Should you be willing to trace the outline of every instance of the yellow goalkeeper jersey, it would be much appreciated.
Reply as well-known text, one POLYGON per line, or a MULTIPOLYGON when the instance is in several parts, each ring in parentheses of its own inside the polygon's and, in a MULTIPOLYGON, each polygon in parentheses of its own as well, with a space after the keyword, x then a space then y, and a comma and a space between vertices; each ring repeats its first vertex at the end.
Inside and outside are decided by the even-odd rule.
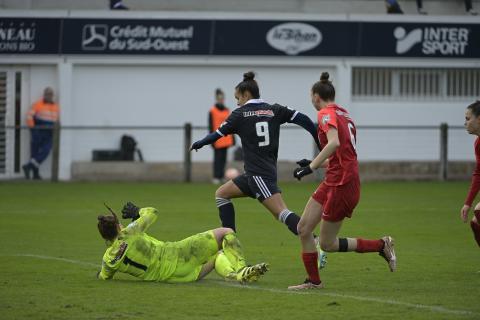
POLYGON ((98 277, 105 280, 111 279, 117 271, 129 274, 144 280, 165 281, 172 275, 176 268, 178 259, 178 253, 175 248, 167 243, 157 240, 144 232, 156 221, 158 212, 155 208, 148 207, 140 209, 139 213, 140 217, 123 229, 113 243, 108 243, 109 246, 103 256, 102 263, 102 268, 98 277))

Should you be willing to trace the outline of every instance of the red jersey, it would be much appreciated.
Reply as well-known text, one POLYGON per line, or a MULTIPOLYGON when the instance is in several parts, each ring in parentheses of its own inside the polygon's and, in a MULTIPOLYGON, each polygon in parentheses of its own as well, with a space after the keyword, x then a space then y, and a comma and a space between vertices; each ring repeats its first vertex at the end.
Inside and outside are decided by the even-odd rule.
POLYGON ((332 104, 322 109, 318 113, 318 135, 321 145, 325 146, 328 142, 326 134, 331 127, 335 128, 338 132, 340 145, 335 152, 329 158, 329 163, 327 169, 324 184, 331 186, 336 186, 343 185, 354 179, 359 179, 358 169, 358 165, 356 149, 356 129, 352 119, 350 117, 347 110, 335 104, 332 104))
POLYGON ((476 166, 472 176, 472 179, 470 189, 467 197, 465 201, 465 205, 471 206, 477 194, 480 189, 480 137, 477 137, 477 138, 474 145, 476 161, 476 166))

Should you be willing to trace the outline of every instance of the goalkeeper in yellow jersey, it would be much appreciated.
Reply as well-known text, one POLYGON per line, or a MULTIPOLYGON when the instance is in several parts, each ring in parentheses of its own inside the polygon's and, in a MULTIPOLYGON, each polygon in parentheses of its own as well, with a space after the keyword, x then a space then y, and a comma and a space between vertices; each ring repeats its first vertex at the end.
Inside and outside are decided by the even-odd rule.
POLYGON ((109 208, 111 215, 102 215, 98 217, 98 229, 101 235, 106 241, 108 247, 103 257, 101 270, 98 274, 99 279, 112 279, 116 272, 127 273, 143 280, 176 283, 193 282, 201 279, 214 269, 223 279, 236 281, 243 283, 255 281, 268 270, 268 264, 262 263, 247 267, 241 245, 234 231, 229 228, 218 228, 194 235, 177 242, 164 242, 156 239, 147 234, 146 230, 156 221, 158 212, 154 207, 140 208, 129 202, 122 208, 122 219, 132 218, 132 222, 126 228, 121 225, 115 213, 109 208))

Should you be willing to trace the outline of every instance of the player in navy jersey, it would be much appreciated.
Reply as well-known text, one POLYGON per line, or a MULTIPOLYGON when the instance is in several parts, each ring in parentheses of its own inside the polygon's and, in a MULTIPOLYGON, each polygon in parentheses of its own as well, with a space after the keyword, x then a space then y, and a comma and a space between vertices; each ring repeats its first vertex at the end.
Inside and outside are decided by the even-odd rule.
POLYGON ((291 232, 298 236, 297 227, 300 217, 288 209, 281 195, 281 191, 277 185, 277 160, 279 143, 280 125, 284 123, 293 123, 305 128, 313 137, 319 147, 319 143, 315 126, 309 117, 299 112, 277 104, 272 105, 260 99, 259 88, 252 71, 244 74, 244 79, 235 87, 235 98, 237 99, 239 108, 235 109, 220 128, 192 145, 190 150, 197 150, 208 144, 212 143, 218 139, 229 134, 238 134, 241 140, 244 154, 244 165, 245 173, 227 182, 218 188, 215 194, 216 202, 223 227, 227 227, 236 230, 234 208, 230 199, 247 196, 258 199, 273 215, 277 219, 286 225, 291 232))

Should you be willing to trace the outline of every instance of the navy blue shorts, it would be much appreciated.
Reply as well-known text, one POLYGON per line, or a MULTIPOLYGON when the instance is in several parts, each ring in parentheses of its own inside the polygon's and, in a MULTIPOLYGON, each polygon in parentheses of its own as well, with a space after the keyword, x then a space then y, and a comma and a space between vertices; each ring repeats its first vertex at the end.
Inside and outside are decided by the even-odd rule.
POLYGON ((268 198, 277 193, 281 193, 281 191, 278 187, 276 181, 265 177, 259 176, 252 176, 245 174, 240 175, 232 180, 235 185, 246 195, 252 198, 255 198, 261 202, 268 198))

